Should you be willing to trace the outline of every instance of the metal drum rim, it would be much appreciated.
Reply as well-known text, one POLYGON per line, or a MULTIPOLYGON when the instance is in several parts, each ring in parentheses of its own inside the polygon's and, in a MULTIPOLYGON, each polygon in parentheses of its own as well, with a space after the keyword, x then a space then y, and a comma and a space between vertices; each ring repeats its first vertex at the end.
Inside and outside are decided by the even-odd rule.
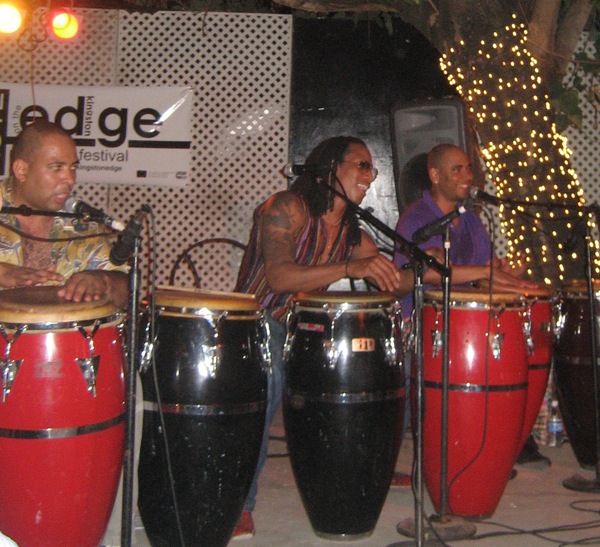
POLYGON ((293 307, 296 309, 311 309, 324 311, 337 310, 367 311, 384 307, 388 307, 399 301, 395 294, 388 292, 368 292, 344 291, 324 291, 322 292, 315 292, 299 293, 293 296, 293 307))

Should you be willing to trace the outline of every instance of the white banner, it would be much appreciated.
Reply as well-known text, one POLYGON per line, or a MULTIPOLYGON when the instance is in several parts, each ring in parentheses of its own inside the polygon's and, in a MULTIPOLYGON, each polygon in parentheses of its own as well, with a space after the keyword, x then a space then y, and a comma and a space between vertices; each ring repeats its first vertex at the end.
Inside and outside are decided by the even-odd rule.
POLYGON ((89 182, 107 184, 133 184, 183 186, 187 183, 189 175, 191 141, 190 130, 193 93, 190 87, 93 87, 38 85, 10 84, 0 83, 0 178, 5 178, 10 172, 9 158, 10 146, 23 127, 41 116, 63 127, 75 140, 80 164, 77 177, 78 182, 89 182))

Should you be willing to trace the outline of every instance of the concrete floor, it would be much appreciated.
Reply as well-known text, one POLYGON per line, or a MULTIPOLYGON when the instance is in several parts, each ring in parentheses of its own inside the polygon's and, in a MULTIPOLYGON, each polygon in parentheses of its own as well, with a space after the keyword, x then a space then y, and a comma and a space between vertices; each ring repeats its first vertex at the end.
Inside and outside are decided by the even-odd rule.
MULTIPOLYGON (((596 472, 582 469, 577 463, 569 443, 558 448, 540 447, 541 452, 552 460, 550 467, 537 464, 516 465, 517 476, 508 482, 497 509, 491 518, 473 523, 476 529, 475 537, 469 540, 447 541, 447 545, 518 546, 533 547, 552 544, 569 545, 578 542, 587 544, 600 543, 600 493, 583 493, 567 489, 562 485, 562 481, 577 474, 591 480, 595 479, 596 472)), ((319 538, 312 529, 297 489, 287 453, 282 418, 280 412, 271 428, 270 456, 260 479, 257 505, 254 515, 256 534, 253 538, 231 541, 230 547, 330 546, 342 543, 360 546, 389 546, 418 544, 415 539, 399 534, 396 528, 398 523, 408 521, 414 523, 415 511, 411 487, 394 488, 389 491, 376 527, 370 537, 349 541, 335 541, 319 538)), ((412 464, 413 445, 410 435, 403 441, 397 464, 397 470, 408 472, 412 464)), ((135 517, 135 545, 144 547, 148 545, 140 519, 135 517)), ((424 503, 425 512, 428 516, 434 513, 425 488, 424 503)), ((435 544, 424 540, 423 545, 435 544)))

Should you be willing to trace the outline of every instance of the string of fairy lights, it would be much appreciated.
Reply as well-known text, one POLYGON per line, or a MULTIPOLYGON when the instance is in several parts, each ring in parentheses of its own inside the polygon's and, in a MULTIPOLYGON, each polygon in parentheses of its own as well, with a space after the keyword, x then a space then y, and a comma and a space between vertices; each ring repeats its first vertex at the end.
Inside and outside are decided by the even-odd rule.
MULTIPOLYGON (((477 44, 467 44, 463 41, 440 58, 440 65, 449 82, 466 101, 472 116, 479 128, 480 148, 489 176, 496 189, 498 197, 525 204, 512 207, 500 206, 501 228, 507 239, 508 247, 507 257, 514 260, 520 252, 524 257, 528 273, 532 275, 532 266, 538 260, 547 267, 544 272, 557 268, 553 275, 544 274, 544 282, 551 285, 553 276, 560 281, 565 281, 565 260, 579 260, 574 252, 566 253, 564 239, 556 228, 561 222, 569 234, 574 227, 585 215, 590 231, 594 224, 593 216, 587 211, 582 187, 570 162, 572 154, 565 137, 558 132, 552 120, 552 108, 543 87, 537 60, 527 48, 527 28, 513 16, 513 21, 488 39, 483 39, 477 44), (572 207, 549 207, 548 204, 572 204, 572 207), (483 142, 483 134, 488 136, 487 142, 483 142)), ((593 244, 595 274, 600 273, 600 263, 597 239, 593 244)))

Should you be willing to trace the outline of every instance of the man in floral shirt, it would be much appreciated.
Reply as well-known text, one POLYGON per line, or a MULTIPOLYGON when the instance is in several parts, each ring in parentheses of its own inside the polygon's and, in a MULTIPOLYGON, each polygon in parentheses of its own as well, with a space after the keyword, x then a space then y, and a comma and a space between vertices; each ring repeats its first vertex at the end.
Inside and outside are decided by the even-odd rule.
MULTIPOLYGON (((105 229, 97 224, 49 216, 0 214, 0 289, 45 284, 62 284, 58 295, 76 302, 98 300, 106 296, 118 306, 124 308, 128 299, 127 267, 116 267, 109 262, 110 243, 105 229)), ((37 121, 24 129, 14 143, 11 160, 12 176, 0 185, 1 206, 19 207, 23 205, 33 210, 60 211, 73 190, 78 162, 74 140, 61 128, 47 121, 37 121)))

